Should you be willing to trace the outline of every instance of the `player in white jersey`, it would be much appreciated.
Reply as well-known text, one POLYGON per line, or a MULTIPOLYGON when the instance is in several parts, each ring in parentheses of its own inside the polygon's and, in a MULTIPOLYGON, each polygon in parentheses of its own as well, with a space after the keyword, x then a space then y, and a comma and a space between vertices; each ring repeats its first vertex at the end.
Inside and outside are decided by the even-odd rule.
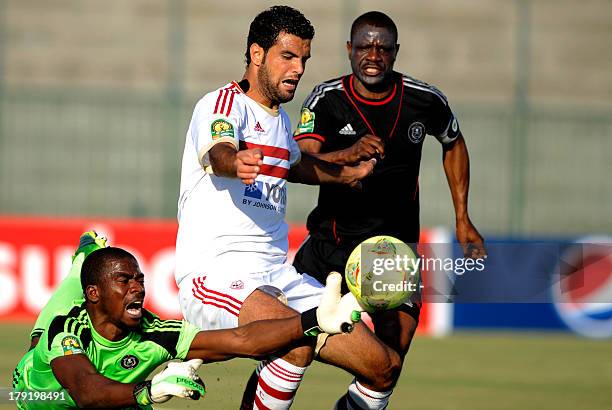
MULTIPOLYGON (((286 180, 311 184, 340 183, 355 186, 373 170, 375 159, 351 167, 329 163, 301 153, 293 138, 289 119, 280 104, 292 99, 310 53, 310 44, 315 32, 308 20, 297 10, 284 6, 276 6, 259 14, 251 24, 247 41, 246 70, 243 81, 230 83, 204 96, 196 105, 187 135, 183 157, 179 207, 179 224, 176 253, 176 277, 181 307, 186 319, 204 330, 235 327, 255 320, 290 317, 318 305, 323 287, 307 274, 301 275, 287 262, 288 230, 284 217, 287 204, 286 180)), ((319 353, 322 360, 344 368, 368 382, 362 387, 372 396, 388 390, 400 363, 398 355, 380 342, 360 323, 351 334, 330 337, 319 353)), ((254 395, 245 394, 243 408, 282 409, 290 406, 303 374, 313 357, 314 338, 299 343, 261 363, 251 381, 254 395)))
POLYGON ((295 141, 287 138, 290 127, 288 116, 282 108, 271 110, 246 95, 236 81, 204 96, 196 105, 189 129, 184 152, 179 209, 179 220, 189 220, 189 225, 181 224, 177 247, 177 282, 182 281, 183 275, 194 272, 209 272, 215 265, 238 276, 246 273, 263 272, 285 262, 287 251, 287 225, 284 219, 287 204, 286 183, 290 168, 300 162, 300 151, 295 141), (209 151, 213 145, 227 141, 236 151, 241 148, 261 150, 264 158, 257 177, 253 184, 245 185, 240 179, 215 176, 210 165, 209 151), (211 218, 211 211, 216 217, 211 218))

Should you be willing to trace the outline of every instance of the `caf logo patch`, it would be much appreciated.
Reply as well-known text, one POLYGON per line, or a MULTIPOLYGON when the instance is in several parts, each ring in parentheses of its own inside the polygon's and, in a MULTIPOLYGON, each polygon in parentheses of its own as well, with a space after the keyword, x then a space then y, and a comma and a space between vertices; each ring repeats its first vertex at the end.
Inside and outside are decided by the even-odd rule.
POLYGON ((62 339, 61 344, 63 351, 64 356, 76 354, 83 353, 79 340, 74 336, 66 336, 62 339))
POLYGON ((420 122, 415 122, 410 125, 410 126, 408 130, 408 136, 411 142, 415 143, 416 144, 420 143, 424 138, 425 136, 425 126, 420 122))
POLYGON ((315 113, 309 110, 308 108, 304 107, 301 112, 300 122, 298 125, 294 134, 295 136, 306 133, 312 133, 314 129, 315 113))
POLYGON ((234 129, 232 124, 227 121, 223 119, 218 119, 213 121, 211 125, 211 135, 213 140, 226 137, 230 138, 234 138, 234 129))
POLYGON ((139 360, 136 356, 132 355, 127 355, 122 358, 120 363, 122 368, 129 370, 134 369, 139 364, 139 360))

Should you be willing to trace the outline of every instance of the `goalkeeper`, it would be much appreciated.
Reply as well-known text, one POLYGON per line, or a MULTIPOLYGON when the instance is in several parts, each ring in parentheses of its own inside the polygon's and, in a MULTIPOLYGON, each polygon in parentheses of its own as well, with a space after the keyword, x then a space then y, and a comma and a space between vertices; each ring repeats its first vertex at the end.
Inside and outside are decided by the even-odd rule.
POLYGON ((359 309, 355 300, 350 294, 340 299, 340 274, 331 274, 319 307, 290 318, 258 321, 233 329, 201 331, 185 321, 163 320, 143 308, 145 292, 144 277, 134 256, 122 249, 109 247, 94 251, 84 261, 80 280, 85 300, 76 302, 62 311, 57 305, 55 315, 44 320, 46 328, 36 334, 40 339, 34 349, 30 350, 19 363, 13 375, 13 387, 16 392, 45 392, 48 400, 28 401, 31 396, 23 395, 18 408, 65 408, 86 407, 90 408, 145 407, 177 397, 197 399, 205 393, 204 387, 196 372, 200 364, 238 357, 263 357, 317 332, 340 333, 346 324, 358 319, 353 311, 359 309), (173 362, 150 381, 144 381, 156 367, 171 359, 189 360, 185 362, 173 362), (51 396, 48 392, 63 392, 63 396, 51 396))

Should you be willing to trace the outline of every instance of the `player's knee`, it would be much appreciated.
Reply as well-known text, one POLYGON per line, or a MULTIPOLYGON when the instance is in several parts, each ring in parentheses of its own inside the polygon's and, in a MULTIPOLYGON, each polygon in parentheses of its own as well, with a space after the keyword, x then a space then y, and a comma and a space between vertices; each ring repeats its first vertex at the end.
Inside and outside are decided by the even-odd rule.
POLYGON ((313 361, 314 355, 314 348, 308 344, 304 346, 296 347, 283 356, 283 359, 292 364, 296 366, 303 367, 307 367, 313 361))
POLYGON ((394 351, 389 351, 387 355, 374 366, 371 369, 371 374, 368 375, 370 380, 369 384, 373 390, 382 391, 388 391, 394 387, 399 377, 402 366, 402 362, 400 356, 394 351))

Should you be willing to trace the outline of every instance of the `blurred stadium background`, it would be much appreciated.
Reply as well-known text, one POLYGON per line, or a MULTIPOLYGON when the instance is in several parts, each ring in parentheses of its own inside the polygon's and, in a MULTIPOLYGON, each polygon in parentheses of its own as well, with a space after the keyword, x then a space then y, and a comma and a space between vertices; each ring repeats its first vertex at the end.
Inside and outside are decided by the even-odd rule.
MULTIPOLYGON (((29 322, 46 292, 27 294, 23 289, 41 275, 49 291, 58 280, 51 272, 61 272, 81 230, 94 226, 109 227, 120 239, 112 243, 155 242, 156 226, 163 224, 165 247, 172 246, 180 163, 186 128, 194 105, 202 94, 243 75, 246 37, 250 21, 259 11, 278 2, 256 1, 184 0, 47 0, 0 0, 0 331, 0 386, 9 386, 11 369, 25 349, 29 322), (68 239, 43 238, 66 225, 74 231, 68 239), (132 236, 121 237, 120 230, 132 229, 132 236), (47 259, 30 258, 39 251, 47 259)), ((612 98, 612 3, 608 0, 416 0, 367 2, 310 0, 282 2, 300 9, 317 28, 310 61, 294 101, 284 107, 295 121, 302 101, 316 83, 346 73, 350 69, 344 46, 352 19, 373 8, 389 13, 398 25, 401 48, 395 69, 438 86, 445 92, 459 118, 471 155, 470 211, 473 220, 488 239, 512 240, 572 240, 586 236, 612 236, 612 98)), ((520 305, 506 309, 527 320, 497 324, 485 317, 492 306, 455 309, 454 333, 438 340, 424 335, 415 341, 391 408, 573 408, 596 409, 612 408, 612 341, 590 341, 572 335, 550 306, 520 305), (478 333, 465 330, 491 326, 520 330, 478 333), (470 314, 463 327, 457 318, 470 314)), ((431 140, 425 144, 421 169, 422 226, 452 233, 454 215, 442 167, 439 143, 431 140)), ((252 367, 252 361, 239 361, 211 366, 209 408, 236 408, 246 374, 240 367, 252 367)), ((306 380, 294 408, 328 408, 349 379, 343 373, 318 366, 306 380)), ((288 219, 299 227, 316 201, 316 188, 292 185, 289 191, 288 219)), ((172 266, 168 259, 134 246, 151 266, 172 266)), ((149 291, 161 301, 163 282, 149 291)), ((602 268, 610 275, 612 262, 602 268)))

